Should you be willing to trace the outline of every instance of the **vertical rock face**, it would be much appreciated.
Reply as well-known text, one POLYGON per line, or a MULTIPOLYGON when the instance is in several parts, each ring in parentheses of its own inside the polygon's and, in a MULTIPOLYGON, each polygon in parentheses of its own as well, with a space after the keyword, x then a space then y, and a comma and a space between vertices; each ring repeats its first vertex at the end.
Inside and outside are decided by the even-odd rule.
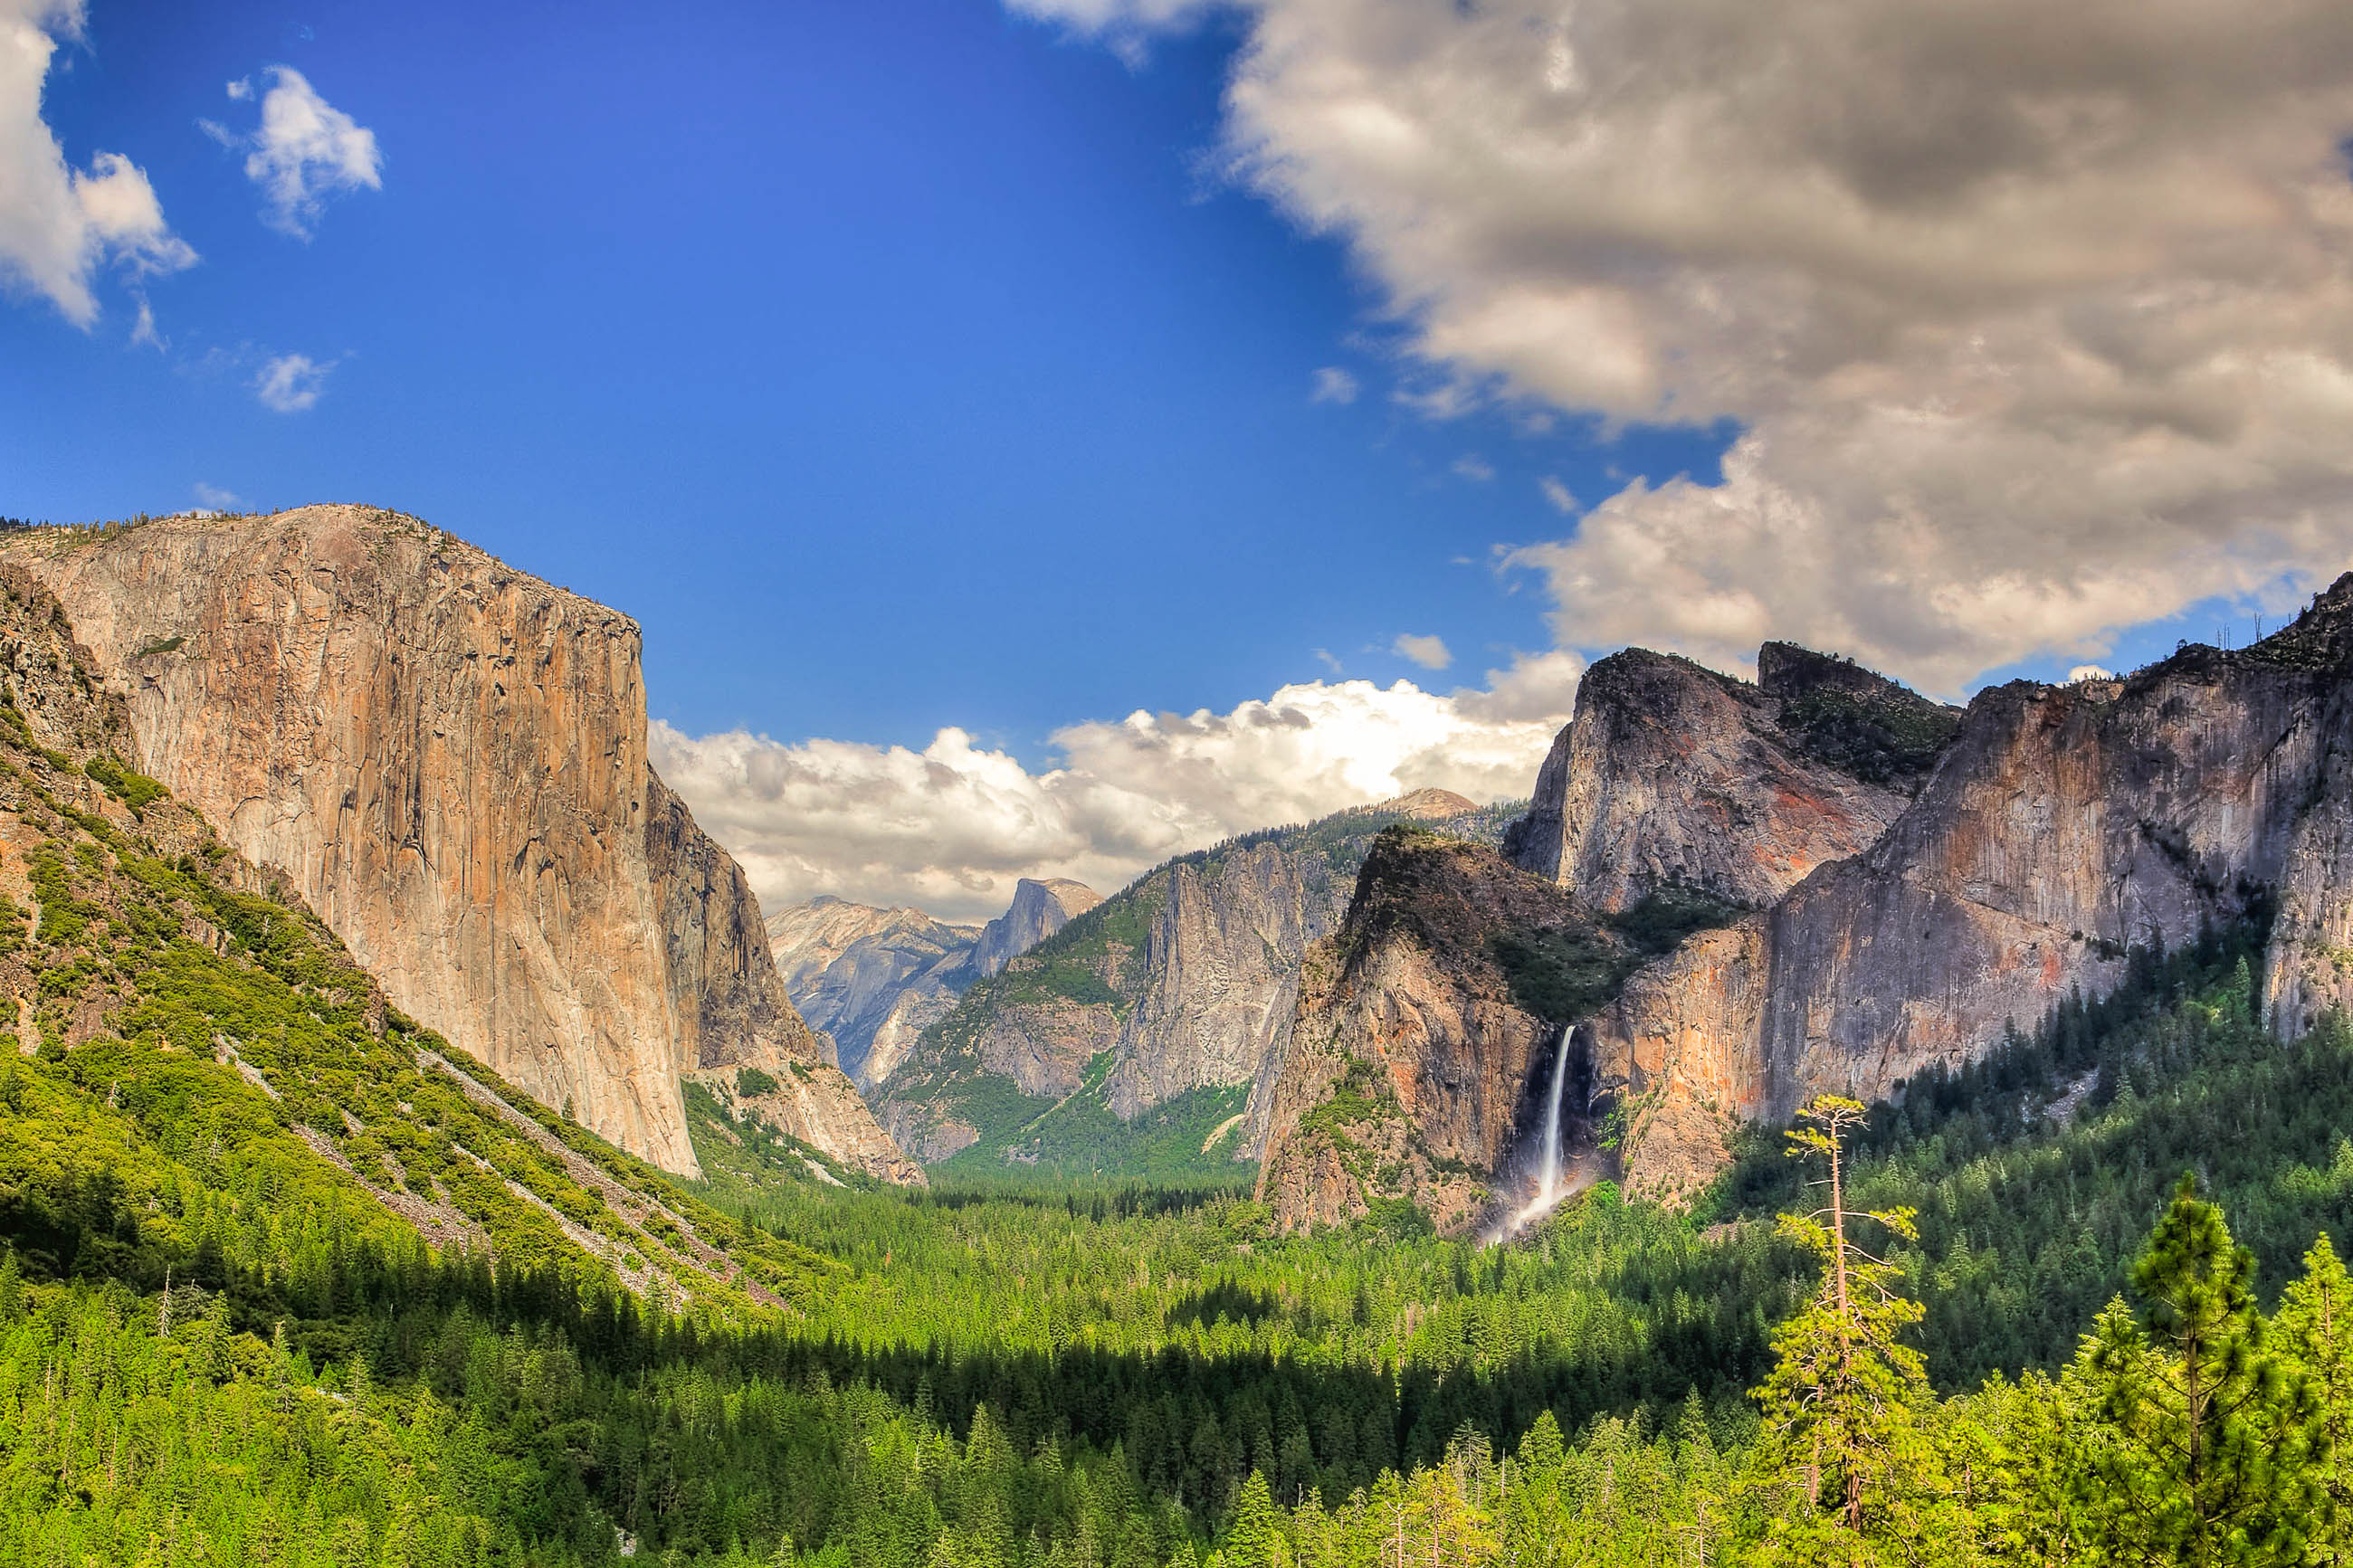
POLYGON ((1541 1103, 1534 1086, 1548 1080, 1563 1028, 1532 1010, 1525 982, 1501 955, 1561 947, 1606 960, 1620 945, 1555 885, 1524 872, 1482 847, 1397 830, 1383 834, 1366 860, 1341 931, 1310 950, 1288 1050, 1273 1086, 1259 1193, 1286 1229, 1339 1222, 1366 1214, 1376 1197, 1409 1196, 1445 1231, 1465 1230, 1490 1207, 1496 1181, 1541 1103))
POLYGON ((167 519, 100 540, 40 531, 7 549, 62 601, 79 635, 126 695, 141 766, 203 812, 248 860, 280 870, 402 1007, 547 1103, 671 1171, 695 1172, 679 1084, 687 1072, 798 1062, 811 1073, 810 1124, 788 1130, 888 1175, 896 1154, 784 994, 743 875, 653 775, 647 760, 638 629, 627 616, 533 579, 411 519, 360 507, 311 507, 258 520, 167 519))
POLYGON ((946 1015, 974 976, 970 961, 981 928, 944 924, 913 909, 880 910, 824 897, 779 910, 765 922, 771 949, 788 993, 805 1020, 834 1039, 842 1067, 863 1088, 888 1080, 927 1026, 946 1015))
POLYGON ((1784 1117, 1812 1093, 1834 1089, 1871 1100, 1928 1063, 1964 1060, 1995 1045, 2010 1021, 2030 1027, 2073 986, 2094 995, 2114 987, 2129 945, 2192 941, 2201 926, 2277 909, 2263 984, 2278 1027, 2298 1030, 2323 1008, 2353 1001, 2348 905, 2352 902, 2353 577, 2346 578, 2279 637, 2233 653, 2193 647, 2127 679, 2052 688, 2021 682, 1981 692, 1926 787, 1884 837, 1860 857, 1821 867, 1772 908, 1691 943, 1634 980, 1594 1025, 1596 1088, 1633 1111, 1626 1169, 1637 1184, 1672 1194, 1699 1184, 1723 1162, 1726 1130, 1737 1118, 1784 1117))
MULTIPOLYGON (((1175 859, 1150 872, 971 990, 926 1036, 882 1097, 878 1112, 902 1142, 937 1161, 983 1140, 1019 1131, 1039 1114, 1033 1103, 1008 1121, 987 1116, 987 1079, 998 1079, 1031 1100, 1075 1097, 1126 1123, 1196 1090, 1235 1091, 1205 1116, 1217 1160, 1258 1158, 1296 1006, 1299 964, 1309 948, 1337 928, 1364 855, 1380 829, 1398 821, 1442 823, 1450 833, 1494 838, 1507 812, 1433 789, 1294 827, 1270 830, 1175 859)), ((1014 1159, 1051 1156, 1050 1136, 1015 1151, 1014 1159)))
POLYGON ((1062 929, 1071 919, 1103 902, 1102 897, 1082 883, 1063 879, 1034 879, 1021 878, 1008 912, 984 926, 971 958, 976 973, 984 978, 1001 973, 1010 962, 1062 929))
POLYGON ((1594 910, 1621 910, 1664 886, 1687 887, 1751 908, 1771 902, 1821 863, 1856 853, 1875 840, 1902 810, 1958 716, 1865 670, 1787 645, 1769 644, 1759 653, 1759 684, 1753 686, 1676 658, 1633 648, 1597 662, 1582 679, 1572 721, 1563 730, 1541 770, 1528 813, 1506 837, 1505 853, 1523 868, 1563 884, 1594 910))
POLYGON ((1345 905, 1345 885, 1321 858, 1289 853, 1264 840, 1208 864, 1170 867, 1165 896, 1153 920, 1145 947, 1144 990, 1122 1026, 1117 1060, 1106 1085, 1110 1107, 1124 1120, 1189 1088, 1251 1083, 1287 1035, 1296 1003, 1299 957, 1333 930, 1345 905))

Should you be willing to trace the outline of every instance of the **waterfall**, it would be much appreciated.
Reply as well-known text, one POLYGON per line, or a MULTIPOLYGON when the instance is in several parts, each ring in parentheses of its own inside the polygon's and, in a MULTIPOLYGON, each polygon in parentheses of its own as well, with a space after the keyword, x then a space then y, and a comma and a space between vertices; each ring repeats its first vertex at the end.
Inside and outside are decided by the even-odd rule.
POLYGON ((1560 1109, 1574 1026, 1564 1026, 1556 1058, 1555 1070, 1549 1093, 1543 1137, 1539 1190, 1535 1205, 1539 1209, 1549 1208, 1557 1199, 1561 1170, 1560 1109))

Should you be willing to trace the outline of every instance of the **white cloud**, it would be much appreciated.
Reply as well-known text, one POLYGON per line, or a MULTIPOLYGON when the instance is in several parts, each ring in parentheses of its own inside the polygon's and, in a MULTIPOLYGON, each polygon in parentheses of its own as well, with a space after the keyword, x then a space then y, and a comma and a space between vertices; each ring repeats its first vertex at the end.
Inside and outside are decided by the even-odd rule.
POLYGON ((1493 480, 1496 475, 1496 468, 1477 454, 1466 454, 1453 461, 1451 470, 1458 476, 1470 480, 1482 483, 1493 480))
MULTIPOLYGON (((1735 422, 1742 433, 1719 483, 1635 483, 1599 504, 1570 538, 1521 552, 1557 599, 1556 635, 1591 647, 1637 639, 1736 663, 1767 634, 1841 648, 1947 692, 1981 670, 2036 653, 2099 657, 2116 630, 2214 595, 2276 594, 2353 560, 2353 188, 2341 143, 2353 128, 2353 9, 2337 1, 1981 0, 1964 8, 1851 0, 1537 0, 1521 7, 1365 0, 1237 0, 1250 33, 1226 96, 1231 170, 1307 226, 1343 237, 1387 298, 1423 367, 1404 398, 1435 417, 1496 402, 1599 413, 1609 421, 1735 422)), ((1098 0, 1021 0, 1020 9, 1102 33, 1186 18, 1190 8, 1098 0)))
POLYGON ((2083 664, 2071 668, 2066 678, 2068 685, 2091 680, 2105 680, 2114 679, 2113 672, 2103 667, 2092 664, 2083 664))
POLYGON ((1315 404, 1328 403, 1341 405, 1352 404, 1359 395, 1360 387, 1356 378, 1344 369, 1336 367, 1321 367, 1314 373, 1310 402, 1315 404))
POLYGON ((79 38, 83 16, 82 0, 0 0, 0 281, 43 296, 77 326, 89 327, 100 313, 92 284, 99 268, 111 260, 135 279, 183 269, 197 260, 195 251, 170 231, 147 175, 120 153, 94 153, 88 170, 72 169, 40 111, 44 84, 59 41, 79 38))
POLYGON ((254 382, 255 395, 265 407, 280 414, 299 413, 313 407, 322 395, 325 377, 333 367, 333 363, 319 363, 301 353, 289 353, 269 359, 254 382))
MULTIPOLYGON (((300 71, 276 65, 268 69, 272 84, 260 100, 260 125, 249 134, 238 134, 215 122, 202 121, 206 130, 225 145, 246 152, 244 173, 266 193, 265 221, 285 234, 308 239, 330 194, 381 188, 382 154, 374 133, 323 100, 300 71)), ((228 83, 227 96, 235 100, 250 100, 257 90, 249 79, 228 83)))
POLYGON ((741 860, 767 909, 825 893, 881 905, 914 904, 945 919, 978 920, 1002 912, 1019 876, 1071 876, 1107 893, 1169 857, 1250 829, 1308 819, 1423 787, 1444 787, 1482 801, 1524 795, 1573 701, 1578 661, 1557 653, 1518 658, 1509 670, 1488 671, 1489 689, 1437 695, 1402 680, 1384 689, 1364 680, 1297 683, 1224 713, 1134 713, 1122 721, 1076 724, 1054 735, 1060 764, 1034 773, 1008 754, 976 747, 963 730, 942 730, 923 751, 818 740, 791 745, 740 731, 691 738, 657 721, 650 731, 653 763, 711 833, 741 860))
POLYGON ((1401 634, 1393 641, 1389 652, 1433 671, 1446 668, 1452 661, 1452 655, 1441 638, 1434 635, 1401 634))
POLYGON ((237 505, 241 498, 227 489, 198 479, 193 487, 193 493, 198 502, 205 508, 216 510, 224 510, 237 505))
POLYGON ((1578 507, 1577 499, 1557 477, 1547 475, 1539 479, 1539 488, 1549 504, 1565 515, 1575 516, 1578 507))

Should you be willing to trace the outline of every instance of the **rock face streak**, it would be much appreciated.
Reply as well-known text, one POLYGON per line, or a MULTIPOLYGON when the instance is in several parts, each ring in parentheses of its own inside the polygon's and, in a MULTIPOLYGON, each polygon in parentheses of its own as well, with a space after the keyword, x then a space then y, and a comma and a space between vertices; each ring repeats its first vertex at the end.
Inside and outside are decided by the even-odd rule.
POLYGON ((65 605, 80 637, 124 689, 142 767, 203 812, 249 860, 280 869, 399 1005, 542 1100, 669 1170, 694 1173, 679 1086, 685 1074, 801 1063, 812 1089, 797 1136, 880 1175, 911 1173, 786 997, 741 869, 703 835, 648 765, 638 627, 625 616, 531 578, 414 520, 363 507, 312 507, 259 520, 167 519, 94 542, 37 534, 9 548, 65 605))

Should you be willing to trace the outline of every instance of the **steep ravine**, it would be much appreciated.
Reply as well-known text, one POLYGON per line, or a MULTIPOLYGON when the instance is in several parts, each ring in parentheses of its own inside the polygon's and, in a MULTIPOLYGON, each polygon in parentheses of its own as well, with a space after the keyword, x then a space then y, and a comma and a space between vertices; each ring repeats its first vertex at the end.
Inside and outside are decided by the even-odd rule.
POLYGON ((799 1067, 809 1089, 786 1130, 851 1165, 893 1180, 918 1179, 786 998, 741 869, 703 835, 648 765, 638 628, 628 616, 538 581, 414 519, 365 507, 318 506, 256 519, 174 517, 103 534, 46 529, 10 538, 4 548, 62 600, 78 635, 126 700, 141 766, 201 811, 249 860, 280 871, 402 1007, 543 1101, 670 1171, 695 1172, 679 1088, 687 1073, 799 1067))

